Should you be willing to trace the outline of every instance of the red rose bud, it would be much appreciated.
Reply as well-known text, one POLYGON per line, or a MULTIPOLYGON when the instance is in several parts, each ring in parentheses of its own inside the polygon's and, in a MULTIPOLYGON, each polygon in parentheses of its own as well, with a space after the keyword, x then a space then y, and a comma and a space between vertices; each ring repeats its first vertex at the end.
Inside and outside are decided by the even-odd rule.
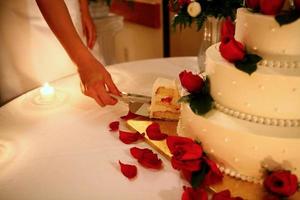
POLYGON ((130 179, 135 177, 137 174, 137 167, 133 165, 125 164, 124 164, 119 161, 120 169, 123 175, 126 177, 130 179))
POLYGON ((215 192, 212 198, 212 200, 244 200, 240 197, 231 197, 231 194, 229 190, 226 190, 216 193, 215 192))
POLYGON ((254 9, 258 9, 259 7, 260 0, 246 0, 246 6, 249 8, 254 9))
POLYGON ((294 3, 296 10, 300 12, 300 0, 294 0, 294 3))
POLYGON ((154 122, 155 123, 150 124, 147 128, 146 130, 147 136, 150 138, 148 139, 155 140, 163 140, 167 138, 168 136, 168 135, 161 132, 159 124, 154 122))
POLYGON ((204 190, 206 189, 200 188, 196 188, 196 189, 189 187, 183 186, 184 191, 182 195, 181 200, 208 200, 208 195, 206 191, 204 190))
POLYGON ((139 139, 143 139, 143 135, 139 134, 141 133, 135 132, 129 132, 121 131, 120 129, 119 134, 119 138, 122 142, 126 144, 130 144, 135 142, 139 140, 139 139))
POLYGON ((235 26, 231 20, 230 18, 227 18, 222 25, 221 30, 221 41, 224 42, 225 42, 234 37, 235 31, 235 26))
POLYGON ((196 92, 200 90, 201 90, 204 85, 204 81, 201 76, 197 75, 195 75, 191 72, 188 72, 185 70, 179 74, 180 81, 182 86, 187 89, 187 91, 191 93, 196 92))
POLYGON ((234 63, 234 62, 243 60, 245 55, 245 49, 242 43, 241 43, 237 41, 233 38, 228 41, 229 42, 223 43, 223 42, 221 43, 219 48, 220 52, 223 57, 224 58, 228 61, 234 63))
POLYGON ((111 122, 109 125, 110 131, 115 131, 119 130, 119 121, 113 121, 115 122, 111 122))
POLYGON ((283 7, 285 0, 260 0, 260 7, 261 13, 268 15, 275 15, 279 13, 283 7))
POLYGON ((298 186, 298 181, 297 176, 296 176, 289 171, 275 171, 277 172, 273 172, 265 178, 264 183, 264 187, 270 192, 277 195, 284 197, 288 197, 292 195, 297 192, 298 186))

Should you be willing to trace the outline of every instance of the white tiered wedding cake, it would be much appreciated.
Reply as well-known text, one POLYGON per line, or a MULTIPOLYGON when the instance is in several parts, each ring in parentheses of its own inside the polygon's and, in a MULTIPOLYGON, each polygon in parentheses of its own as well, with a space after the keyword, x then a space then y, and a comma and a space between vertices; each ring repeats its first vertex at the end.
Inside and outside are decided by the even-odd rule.
POLYGON ((231 63, 224 59, 219 52, 219 44, 213 45, 207 50, 206 71, 210 79, 211 95, 214 100, 215 108, 203 116, 199 116, 193 112, 188 104, 182 104, 181 115, 178 127, 178 133, 183 136, 194 138, 201 142, 207 154, 217 162, 221 170, 229 175, 246 181, 255 182, 261 181, 264 171, 281 168, 286 170, 290 170, 300 178, 300 157, 298 153, 300 149, 300 32, 300 19, 282 26, 278 24, 273 16, 251 12, 245 8, 240 8, 237 13, 235 39, 244 44, 248 52, 258 54, 262 59, 258 64, 257 70, 250 75, 238 69, 231 63))

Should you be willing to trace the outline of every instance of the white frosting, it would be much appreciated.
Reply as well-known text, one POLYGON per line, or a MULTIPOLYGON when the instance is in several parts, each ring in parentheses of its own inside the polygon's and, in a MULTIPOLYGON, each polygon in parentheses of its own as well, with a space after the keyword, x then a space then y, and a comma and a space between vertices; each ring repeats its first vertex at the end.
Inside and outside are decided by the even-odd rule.
MULTIPOLYGON (((257 71, 250 75, 235 68, 235 66, 223 59, 218 50, 218 45, 214 45, 207 50, 206 71, 210 78, 211 86, 211 94, 215 101, 234 112, 235 111, 248 114, 250 115, 259 116, 271 119, 296 120, 296 121, 300 119, 300 68, 294 70, 259 67, 257 71)), ((234 115, 234 113, 229 113, 230 115, 234 115)))
MULTIPOLYGON (((235 37, 238 41, 242 42, 246 47, 247 51, 253 53, 257 54, 264 58, 268 62, 273 61, 278 61, 277 66, 288 66, 285 61, 293 62, 299 67, 300 55, 300 19, 299 19, 292 23, 281 26, 275 20, 274 16, 265 15, 258 13, 253 13, 245 8, 240 8, 237 12, 236 30, 235 37)), ((294 66, 292 63, 290 67, 294 66)))
POLYGON ((211 158, 217 162, 223 172, 234 177, 247 181, 258 183, 260 182, 264 168, 275 168, 277 165, 285 169, 290 170, 300 178, 300 158, 298 155, 300 143, 300 127, 281 127, 267 126, 250 122, 232 117, 216 110, 212 110, 204 117, 194 114, 187 103, 181 106, 181 116, 178 127, 178 134, 187 137, 193 138, 199 140, 202 144, 205 151, 211 158))

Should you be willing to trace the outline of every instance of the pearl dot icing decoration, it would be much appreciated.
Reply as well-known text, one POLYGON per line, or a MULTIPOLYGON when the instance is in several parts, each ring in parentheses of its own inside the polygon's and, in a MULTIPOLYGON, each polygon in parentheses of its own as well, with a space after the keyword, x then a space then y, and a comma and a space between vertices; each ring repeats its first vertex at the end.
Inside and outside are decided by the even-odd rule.
POLYGON ((276 30, 276 28, 271 28, 271 32, 275 32, 276 30))
POLYGON ((253 48, 254 51, 257 51, 258 49, 255 45, 253 48))
POLYGON ((239 159, 238 158, 234 158, 234 162, 239 162, 239 159))
POLYGON ((214 149, 212 149, 211 148, 210 153, 214 153, 214 149))
POLYGON ((218 96, 222 96, 222 93, 220 92, 217 93, 218 96))
POLYGON ((235 85, 236 85, 237 82, 236 81, 232 81, 232 84, 235 85))
POLYGON ((229 138, 225 138, 224 140, 226 144, 227 143, 229 142, 229 138))
MULTIPOLYGON (((262 124, 276 126, 295 127, 299 127, 300 125, 300 119, 276 119, 265 117, 247 114, 242 112, 230 109, 223 106, 216 102, 215 103, 215 108, 220 111, 231 116, 248 121, 257 123, 262 124)), ((278 108, 274 108, 274 111, 279 112, 279 110, 278 108)))

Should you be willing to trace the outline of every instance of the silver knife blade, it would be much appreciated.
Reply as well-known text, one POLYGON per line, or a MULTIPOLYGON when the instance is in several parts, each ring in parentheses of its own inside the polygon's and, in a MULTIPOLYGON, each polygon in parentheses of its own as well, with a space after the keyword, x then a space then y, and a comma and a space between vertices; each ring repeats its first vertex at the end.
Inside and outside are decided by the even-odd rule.
POLYGON ((149 109, 151 102, 151 97, 138 94, 131 93, 121 92, 121 96, 113 95, 115 94, 110 94, 110 95, 118 100, 128 104, 129 108, 129 111, 135 114, 146 117, 149 117, 149 109))
POLYGON ((133 102, 129 102, 129 111, 135 114, 146 117, 149 117, 149 111, 150 111, 149 109, 150 105, 149 103, 133 102))
POLYGON ((146 103, 150 104, 151 102, 151 98, 152 97, 143 95, 131 93, 121 92, 121 96, 113 95, 115 94, 109 94, 113 97, 119 100, 129 104, 130 102, 132 103, 137 102, 142 103, 146 103))

